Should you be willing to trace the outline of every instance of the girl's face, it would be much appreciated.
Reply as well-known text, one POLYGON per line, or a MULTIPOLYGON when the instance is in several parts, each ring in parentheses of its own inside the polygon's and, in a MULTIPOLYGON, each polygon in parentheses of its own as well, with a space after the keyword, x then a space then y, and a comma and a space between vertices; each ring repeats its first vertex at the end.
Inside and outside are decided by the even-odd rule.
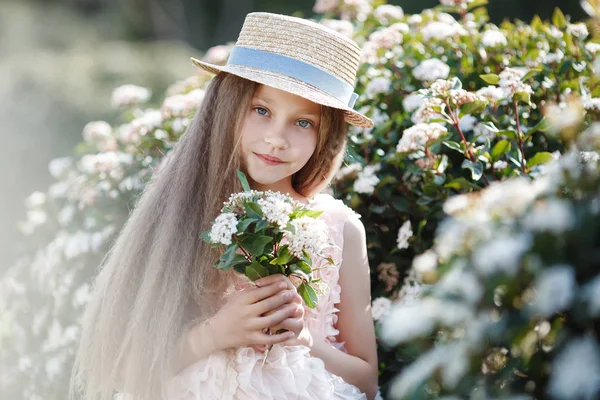
POLYGON ((320 105, 298 96, 262 84, 255 94, 246 113, 241 132, 241 146, 242 162, 252 183, 253 189, 260 190, 273 190, 291 194, 295 193, 292 187, 292 175, 297 172, 305 165, 312 155, 316 147, 320 120, 320 105))

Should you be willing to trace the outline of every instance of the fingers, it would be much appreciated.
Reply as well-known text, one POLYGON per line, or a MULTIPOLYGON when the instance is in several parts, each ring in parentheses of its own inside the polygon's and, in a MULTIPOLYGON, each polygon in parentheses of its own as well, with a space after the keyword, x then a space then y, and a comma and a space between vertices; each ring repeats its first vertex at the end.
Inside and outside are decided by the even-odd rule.
POLYGON ((288 290, 289 289, 294 289, 295 291, 295 287, 289 279, 285 275, 281 274, 273 274, 275 275, 270 275, 266 277, 259 279, 253 282, 258 286, 261 287, 277 282, 286 282, 288 290))
POLYGON ((264 345, 272 345, 284 342, 291 339, 295 337, 295 332, 282 332, 284 333, 270 335, 263 333, 258 334, 256 339, 256 343, 264 345))
POLYGON ((242 291, 242 295, 246 304, 253 304, 261 301, 272 296, 277 293, 288 288, 287 283, 281 280, 278 280, 274 282, 265 286, 256 288, 252 287, 242 291))
POLYGON ((252 305, 252 313, 256 315, 260 315, 265 314, 274 310, 287 303, 297 304, 293 301, 297 295, 298 296, 296 292, 291 290, 283 290, 278 293, 272 296, 262 300, 252 305))
POLYGON ((303 319, 296 316, 291 316, 293 317, 288 318, 283 321, 278 325, 271 328, 275 332, 281 329, 296 333, 295 334, 296 338, 304 328, 305 324, 303 319))
POLYGON ((294 303, 278 309, 270 314, 266 316, 257 318, 256 321, 257 327, 262 328, 273 327, 278 325, 288 318, 289 318, 297 312, 298 305, 294 303))

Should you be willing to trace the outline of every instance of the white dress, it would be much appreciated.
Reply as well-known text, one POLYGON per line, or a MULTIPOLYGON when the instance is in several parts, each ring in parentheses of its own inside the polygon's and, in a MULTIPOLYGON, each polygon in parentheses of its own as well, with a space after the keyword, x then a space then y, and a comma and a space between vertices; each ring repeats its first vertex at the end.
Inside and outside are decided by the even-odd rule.
MULTIPOLYGON (((274 345, 270 352, 266 362, 262 366, 263 354, 250 347, 243 347, 216 352, 186 368, 168 382, 169 400, 291 400, 340 399, 363 400, 367 398, 359 389, 327 371, 322 360, 311 356, 307 347, 274 345)), ((315 309, 305 308, 305 324, 318 337, 324 337, 329 344, 345 352, 344 345, 336 340, 339 332, 336 328, 337 312, 336 304, 340 302, 339 269, 342 259, 343 237, 343 227, 347 219, 358 215, 340 201, 327 194, 319 194, 310 202, 310 208, 325 211, 320 217, 326 222, 334 246, 326 252, 335 260, 335 266, 316 271, 312 275, 321 278, 326 285, 326 290, 318 294, 318 303, 315 309)), ((321 260, 315 256, 313 267, 318 267, 321 260)))

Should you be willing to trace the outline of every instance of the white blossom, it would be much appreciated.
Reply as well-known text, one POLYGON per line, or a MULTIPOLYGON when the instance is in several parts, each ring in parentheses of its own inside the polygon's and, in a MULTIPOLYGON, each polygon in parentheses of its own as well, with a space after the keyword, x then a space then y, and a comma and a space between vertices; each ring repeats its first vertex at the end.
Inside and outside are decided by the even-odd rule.
POLYGON ((488 101, 493 103, 501 100, 505 98, 504 91, 500 88, 496 86, 488 86, 478 90, 476 93, 479 96, 488 100, 488 101))
POLYGON ((575 295, 577 285, 573 268, 567 265, 558 265, 543 270, 537 278, 534 285, 535 294, 535 298, 532 305, 534 311, 544 317, 548 317, 557 312, 565 309, 569 307, 575 295))
POLYGON ((589 34, 588 30, 585 24, 583 23, 577 23, 573 24, 567 24, 567 31, 573 36, 580 39, 585 39, 589 34))
POLYGON ((507 45, 507 39, 503 32, 496 29, 487 29, 483 34, 481 40, 482 44, 486 47, 492 47, 503 46, 507 45))
POLYGON ((217 45, 209 48, 204 56, 203 60, 211 64, 224 65, 229 57, 231 50, 230 46, 222 45, 217 45))
POLYGON ((417 93, 411 93, 403 99, 402 103, 404 110, 410 113, 419 108, 424 102, 424 97, 417 93))
MULTIPOLYGON (((201 105, 205 95, 205 91, 201 89, 196 89, 184 94, 178 94, 167 97, 163 102, 161 108, 161 119, 175 118, 177 117, 182 118, 187 117, 201 105)), ((158 119, 156 114, 154 114, 155 119, 151 119, 154 127, 159 126, 162 121, 158 119)))
POLYGON ((504 234, 500 234, 495 237, 482 244, 473 252, 472 258, 473 266, 485 275, 491 275, 497 273, 504 273, 509 275, 513 275, 518 271, 522 256, 530 249, 531 243, 531 237, 525 234, 520 234, 515 236, 511 236, 504 234))
POLYGON ((408 244, 409 239, 413 236, 412 226, 410 220, 408 220, 404 222, 404 223, 401 227, 398 232, 397 239, 397 247, 400 249, 405 249, 409 247, 409 242, 408 244))
POLYGON ((590 316, 594 318, 600 316, 600 275, 598 275, 590 281, 583 287, 582 294, 583 299, 586 301, 588 310, 590 316))
POLYGON ((530 85, 526 84, 520 80, 525 76, 525 71, 518 69, 506 67, 499 75, 500 79, 499 86, 503 89, 505 97, 511 97, 518 93, 523 92, 529 94, 533 94, 533 90, 530 85))
POLYGON ((543 64, 551 64, 560 62, 564 57, 564 53, 559 49, 558 48, 556 52, 546 53, 545 51, 541 50, 538 56, 538 61, 543 64))
POLYGON ((476 275, 462 266, 458 265, 453 265, 451 269, 445 274, 441 278, 434 287, 437 293, 444 295, 448 295, 459 296, 471 304, 476 304, 482 297, 484 290, 476 275))
POLYGON ((600 51, 600 43, 589 42, 585 44, 585 46, 586 50, 591 53, 594 54, 600 51))
POLYGON ((29 208, 36 208, 42 206, 46 201, 46 194, 38 191, 36 191, 29 195, 25 201, 26 206, 29 208))
POLYGON ((293 211, 293 205, 288 201, 286 201, 287 196, 283 195, 273 195, 273 194, 257 201, 266 219, 271 223, 278 225, 280 229, 284 229, 287 225, 290 219, 290 215, 293 211))
POLYGON ((554 131, 560 132, 564 130, 578 126, 583 120, 584 116, 584 112, 583 108, 587 108, 593 104, 586 99, 582 99, 581 103, 572 101, 564 103, 562 107, 555 104, 549 104, 544 109, 544 114, 551 124, 554 131))
POLYGON ((232 243, 232 236, 237 233, 237 229, 238 221, 235 214, 226 212, 221 214, 215 219, 214 223, 211 228, 210 239, 212 243, 219 244, 228 245, 232 243))
POLYGON ((405 130, 397 146, 396 151, 399 152, 412 152, 425 149, 425 147, 429 142, 437 139, 448 132, 444 126, 438 123, 419 123, 405 130))
POLYGON ((382 4, 375 8, 373 13, 375 17, 382 25, 388 25, 391 21, 396 20, 400 20, 404 18, 404 13, 402 8, 398 6, 386 4, 382 4))
POLYGON ((56 158, 50 161, 48 167, 50 174, 56 179, 61 179, 66 170, 72 165, 72 161, 71 157, 62 157, 60 158, 56 158))
POLYGON ((346 20, 332 19, 321 19, 319 23, 337 32, 342 34, 347 37, 353 38, 354 34, 354 26, 351 22, 346 20))
POLYGON ((302 257, 304 250, 314 254, 321 254, 323 250, 330 245, 327 233, 327 226, 323 220, 310 217, 301 217, 290 221, 294 232, 286 232, 286 238, 288 239, 289 251, 297 257, 302 257))
POLYGON ((462 132, 469 132, 473 130, 475 125, 478 122, 477 118, 469 114, 464 116, 459 120, 459 126, 462 132))
POLYGON ((358 193, 362 193, 371 194, 374 190, 380 179, 375 173, 381 169, 381 164, 377 164, 373 165, 368 165, 364 167, 362 171, 359 172, 356 180, 353 186, 354 191, 358 193))
POLYGON ((89 142, 96 142, 104 140, 112 135, 112 127, 107 122, 103 121, 93 121, 88 123, 84 126, 82 135, 85 140, 89 142))
POLYGON ((341 168, 339 170, 336 174, 335 178, 338 180, 342 179, 349 175, 353 174, 362 170, 362 164, 355 162, 341 168))
POLYGON ((446 63, 438 59, 433 58, 424 61, 419 64, 413 71, 413 76, 417 79, 421 81, 426 81, 430 82, 434 81, 438 79, 445 79, 449 76, 450 68, 446 63))
POLYGON ((507 169, 508 164, 506 161, 502 160, 497 160, 499 161, 494 162, 493 167, 495 170, 504 170, 506 167, 507 169))
POLYGON ((111 105, 116 108, 136 106, 140 104, 144 103, 149 100, 151 95, 151 91, 145 88, 134 85, 128 84, 119 87, 113 90, 111 97, 111 105))
POLYGON ((379 94, 384 94, 388 93, 391 89, 392 82, 389 78, 383 77, 378 77, 369 81, 365 89, 366 96, 371 97, 375 96, 379 94))
POLYGON ((378 321, 385 317, 389 311, 391 307, 391 300, 385 297, 378 297, 372 301, 371 309, 372 317, 374 321, 378 321))
POLYGON ((399 31, 395 29, 388 28, 384 28, 375 31, 369 35, 369 42, 374 43, 378 49, 380 48, 387 49, 391 49, 403 42, 403 34, 399 31))
POLYGON ((575 215, 569 202, 564 200, 556 199, 548 199, 548 200, 537 202, 530 212, 525 215, 523 222, 526 229, 534 231, 542 231, 551 232, 556 234, 560 234, 569 229, 573 226, 575 215))
POLYGON ((434 97, 427 97, 414 113, 411 117, 411 121, 415 124, 424 123, 428 123, 430 120, 440 118, 445 118, 442 113, 445 107, 444 101, 440 98, 434 97))
POLYGON ((587 336, 585 337, 573 339, 567 343, 564 349, 557 355, 552 364, 548 386, 550 397, 560 400, 583 399, 588 400, 597 399, 600 394, 600 347, 597 342, 593 337, 587 336))
POLYGON ((441 22, 437 21, 433 21, 424 26, 421 30, 422 35, 425 42, 432 40, 430 39, 442 40, 458 35, 465 35, 466 32, 462 26, 456 22, 452 23, 441 22))
POLYGON ((416 276, 418 280, 423 281, 423 277, 428 275, 434 272, 438 265, 438 258, 436 253, 432 250, 428 250, 414 257, 411 268, 415 271, 416 276))

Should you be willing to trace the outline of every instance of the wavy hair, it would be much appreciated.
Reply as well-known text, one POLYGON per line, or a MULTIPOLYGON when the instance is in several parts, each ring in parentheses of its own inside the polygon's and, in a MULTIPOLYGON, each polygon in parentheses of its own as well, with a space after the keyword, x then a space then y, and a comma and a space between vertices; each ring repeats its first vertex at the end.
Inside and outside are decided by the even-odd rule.
MULTIPOLYGON (((69 394, 70 399, 111 400, 117 390, 132 400, 166 399, 166 381, 175 374, 173 359, 177 351, 180 338, 191 325, 206 318, 216 311, 223 300, 230 283, 229 274, 211 267, 220 254, 198 238, 207 229, 230 194, 242 190, 235 171, 241 167, 239 148, 241 128, 252 98, 260 84, 226 73, 219 73, 208 85, 205 97, 188 129, 165 159, 146 187, 118 237, 104 258, 83 318, 81 336, 72 372, 69 394)), ((340 166, 346 144, 346 127, 343 111, 321 106, 321 121, 316 149, 308 162, 292 179, 295 190, 310 198, 326 186, 340 166)))

